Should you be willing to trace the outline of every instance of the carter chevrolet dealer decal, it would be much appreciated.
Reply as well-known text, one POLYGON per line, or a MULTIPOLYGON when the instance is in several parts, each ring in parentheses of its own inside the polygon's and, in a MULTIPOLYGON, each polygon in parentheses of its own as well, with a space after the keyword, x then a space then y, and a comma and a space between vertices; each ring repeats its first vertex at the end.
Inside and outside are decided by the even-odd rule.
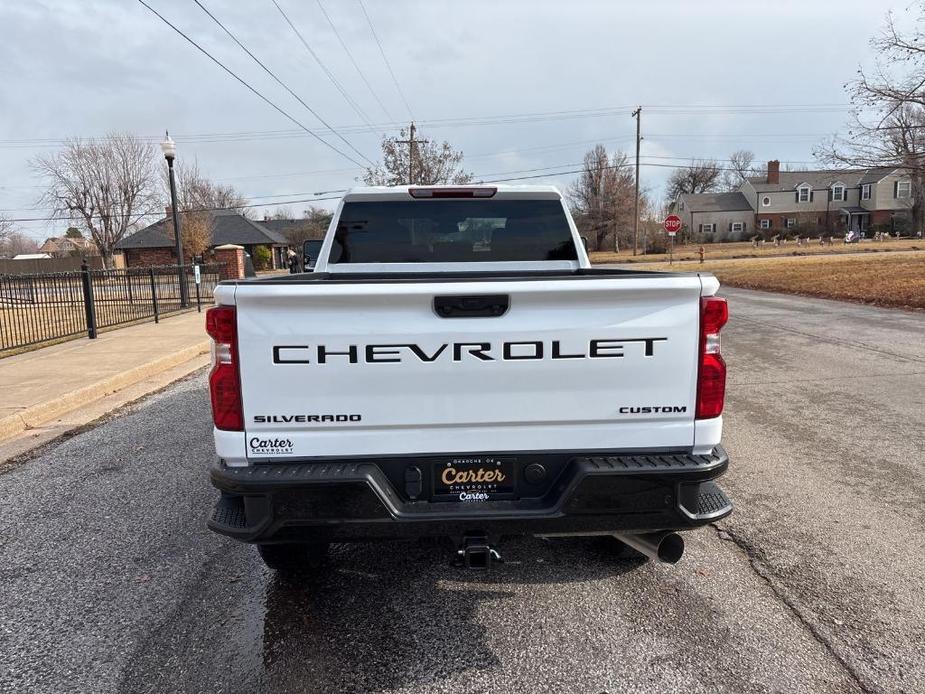
POLYGON ((255 436, 248 439, 248 445, 252 453, 263 455, 270 455, 291 454, 293 451, 293 442, 285 438, 263 438, 255 436))

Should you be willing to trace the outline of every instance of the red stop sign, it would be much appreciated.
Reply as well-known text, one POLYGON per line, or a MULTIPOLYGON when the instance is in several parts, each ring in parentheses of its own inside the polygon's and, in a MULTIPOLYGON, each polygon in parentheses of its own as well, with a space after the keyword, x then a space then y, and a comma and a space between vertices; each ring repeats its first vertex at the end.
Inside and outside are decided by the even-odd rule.
POLYGON ((680 217, 676 215, 669 215, 664 221, 663 225, 666 232, 670 235, 676 234, 682 228, 682 221, 680 217))

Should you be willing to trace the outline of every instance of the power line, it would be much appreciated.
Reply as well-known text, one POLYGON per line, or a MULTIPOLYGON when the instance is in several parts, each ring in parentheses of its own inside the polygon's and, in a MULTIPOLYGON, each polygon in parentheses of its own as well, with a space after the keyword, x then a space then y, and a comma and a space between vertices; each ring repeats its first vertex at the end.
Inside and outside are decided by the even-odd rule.
MULTIPOLYGON (((600 138, 598 139, 577 141, 511 150, 504 150, 473 155, 466 155, 465 159, 492 158, 508 155, 515 155, 532 152, 566 149, 571 147, 609 142, 625 142, 633 138, 600 138)), ((313 170, 266 174, 258 174, 223 177, 214 179, 219 182, 239 180, 256 180, 280 178, 331 175, 363 172, 363 167, 350 168, 313 170)), ((724 158, 676 155, 672 156, 642 154, 642 158, 675 161, 708 160, 727 163, 732 160, 724 158)), ((481 176, 492 176, 513 173, 531 172, 564 166, 558 165, 554 167, 545 167, 481 174, 481 176)), ((0 190, 7 188, 22 188, 33 189, 46 188, 46 185, 32 185, 28 186, 0 184, 0 190)), ((816 165, 814 161, 781 160, 782 165, 816 165)), ((250 198, 259 197, 245 194, 244 197, 250 198)), ((581 164, 577 163, 566 166, 577 166, 581 164)))
POLYGON ((318 6, 357 72, 371 94, 387 117, 390 122, 394 120, 386 107, 367 79, 336 27, 328 13, 320 0, 316 0, 318 6))
MULTIPOLYGON (((692 156, 676 156, 654 155, 641 155, 645 158, 651 159, 672 160, 692 161, 693 160, 700 161, 723 162, 729 163, 733 161, 728 158, 719 158, 710 156, 706 157, 692 156)), ((804 161, 790 160, 788 161, 780 161, 781 164, 788 165, 816 165, 817 161, 804 161)))
MULTIPOLYGON (((603 167, 585 167, 581 164, 563 164, 543 168, 553 169, 571 166, 577 166, 582 167, 561 171, 550 171, 544 174, 505 178, 478 180, 479 183, 503 182, 544 178, 583 173, 587 171, 593 172, 607 170, 627 168, 636 166, 634 162, 627 162, 622 164, 610 165, 603 167)), ((695 165, 674 164, 651 162, 640 162, 640 167, 679 169, 696 169, 701 167, 695 165)), ((738 169, 731 167, 716 167, 717 171, 738 172, 738 169)), ((834 170, 832 171, 844 172, 844 170, 834 170)))
POLYGON ((517 149, 515 150, 503 150, 495 152, 475 154, 474 155, 466 154, 464 159, 467 160, 492 157, 493 158, 511 154, 521 154, 527 152, 547 151, 579 146, 608 143, 622 143, 631 141, 634 138, 628 137, 615 137, 613 138, 599 138, 588 140, 577 141, 517 149))
POLYGON ((645 106, 646 110, 655 113, 718 113, 722 114, 731 113, 816 113, 839 112, 850 110, 853 105, 845 103, 821 103, 819 104, 764 104, 742 105, 707 104, 694 104, 688 105, 678 104, 655 106, 645 106))
MULTIPOLYGON (((262 200, 270 198, 276 198, 295 197, 311 195, 318 195, 325 194, 311 191, 302 191, 293 193, 267 194, 257 194, 253 195, 247 194, 241 194, 240 197, 246 200, 262 200)), ((1 208, 0 212, 21 212, 25 211, 36 212, 45 212, 52 215, 55 211, 48 208, 33 207, 27 208, 1 208)), ((276 201, 270 201, 262 204, 270 205, 275 204, 287 204, 291 201, 281 200, 276 201)), ((214 208, 218 210, 224 208, 214 208)), ((249 203, 243 206, 249 206, 249 203)))
MULTIPOLYGON (((485 182, 486 177, 505 176, 512 174, 546 172, 567 167, 583 167, 583 162, 573 162, 540 167, 476 174, 474 178, 485 182)), ((338 192, 343 192, 349 189, 331 189, 333 190, 272 194, 252 194, 242 193, 241 197, 251 200, 309 195, 325 195, 338 192)), ((287 176, 359 172, 364 169, 342 169, 338 170, 324 170, 252 176, 236 177, 237 178, 271 178, 279 176, 287 176)), ((686 156, 667 157, 652 155, 641 155, 643 159, 665 159, 687 161, 708 160, 727 163, 732 160, 686 156)), ((685 169, 698 168, 696 164, 671 164, 641 161, 640 167, 673 168, 681 168, 685 169)), ((51 212, 46 208, 2 208, 0 212, 41 211, 51 212)), ((579 168, 574 171, 542 174, 542 177, 567 173, 582 172, 586 170, 597 171, 597 166, 590 169, 579 168)), ((814 162, 781 161, 782 165, 795 164, 814 164, 814 162)), ((738 172, 735 167, 716 167, 720 171, 738 172)), ((847 171, 844 169, 831 169, 833 173, 847 171)), ((291 201, 279 200, 278 204, 287 204, 291 201)), ((495 181, 515 180, 506 177, 495 181)), ((34 186, 39 189, 46 186, 34 186)), ((232 179, 215 179, 221 181, 232 179)))
POLYGON ((258 58, 214 15, 204 6, 200 0, 193 0, 200 9, 207 15, 249 56, 273 79, 336 136, 358 155, 373 166, 373 162, 329 124, 312 108, 258 58))
MULTIPOLYGON (((623 112, 629 113, 629 107, 612 107, 604 109, 578 109, 565 111, 535 112, 486 116, 475 116, 417 121, 417 123, 432 127, 454 126, 461 124, 491 125, 510 122, 517 123, 528 121, 543 121, 565 119, 580 117, 604 117, 619 114, 623 112)), ((181 134, 174 136, 178 141, 191 142, 215 141, 220 142, 279 137, 289 137, 302 134, 300 130, 252 130, 248 131, 234 131, 181 134)), ((11 144, 15 145, 60 144, 68 141, 68 137, 47 138, 0 139, 0 146, 11 144)), ((342 132, 369 132, 368 127, 340 125, 336 128, 342 132)), ((376 123, 375 128, 405 126, 403 122, 376 123)), ((141 137, 152 142, 159 142, 162 136, 153 134, 141 137)), ((82 139, 104 141, 109 139, 107 135, 99 136, 85 137, 82 139)))
MULTIPOLYGON (((590 118, 596 118, 630 114, 632 107, 628 106, 591 108, 542 112, 537 112, 424 120, 416 120, 416 124, 426 127, 484 126, 590 118)), ((186 142, 228 142, 232 141, 286 138, 301 134, 301 130, 252 130, 229 132, 197 133, 178 137, 186 142)), ((28 138, 24 139, 0 139, 0 147, 13 145, 18 146, 56 145, 65 142, 67 138, 28 138)), ((650 134, 650 137, 729 138, 746 137, 726 134, 673 134, 650 134)), ((789 133, 754 134, 748 137, 780 137, 787 138, 810 137, 822 137, 831 133, 789 133)), ((337 126, 338 131, 348 133, 370 132, 369 126, 337 126)), ((371 129, 396 128, 405 124, 397 122, 375 123, 371 129)), ((770 113, 775 108, 793 108, 814 109, 814 105, 784 105, 779 107, 761 107, 770 113)), ((717 107, 730 111, 749 107, 723 106, 717 107)), ((159 141, 160 135, 145 136, 153 142, 159 141)), ((900 126, 883 126, 883 130, 896 128, 900 126)), ((668 109, 673 107, 650 107, 668 109)))
POLYGON ((401 88, 390 63, 386 55, 381 42, 376 32, 372 21, 368 13, 363 0, 358 0, 361 8, 369 26, 383 60, 390 74, 397 91, 403 102, 409 115, 413 121, 414 117, 410 105, 401 88))
POLYGON ((247 180, 281 178, 303 176, 313 176, 337 174, 352 173, 356 173, 366 170, 362 168, 344 168, 339 169, 313 170, 272 174, 261 174, 237 176, 227 177, 216 179, 218 181, 247 180))
POLYGON ((365 124, 371 129, 375 129, 373 125, 368 117, 359 106, 347 93, 343 87, 309 44, 301 33, 281 7, 276 0, 271 0, 279 12, 299 39, 305 48, 322 69, 328 78, 341 94, 347 102, 365 124))
POLYGON ((153 8, 144 0, 137 0, 163 22, 236 80, 277 111, 327 147, 334 151, 358 166, 364 166, 360 162, 328 142, 280 107, 227 67, 181 30, 153 8))
MULTIPOLYGON (((501 182, 553 177, 581 173, 588 171, 600 171, 636 166, 631 162, 600 167, 585 167, 582 162, 573 162, 534 168, 474 175, 479 183, 501 182), (492 176, 499 176, 521 172, 525 173, 536 172, 546 172, 525 176, 498 178, 486 178, 492 176), (558 172, 554 169, 566 169, 558 172)), ((639 166, 644 167, 679 169, 695 169, 700 167, 692 164, 675 164, 641 161, 639 166)), ((301 200, 279 200, 262 203, 249 203, 239 207, 254 207, 303 202, 309 202, 314 199, 328 199, 326 198, 309 198, 301 200)), ((296 193, 244 196, 250 199, 259 199, 269 197, 283 197, 310 194, 305 191, 296 193)), ((318 191, 311 194, 317 196, 344 192, 349 189, 336 189, 332 190, 318 191)), ((7 221, 50 221, 55 217, 43 217, 32 219, 10 219, 7 221)), ((718 171, 736 172, 739 170, 732 167, 717 167, 718 171)), ((196 211, 202 211, 237 208, 204 208, 196 211)), ((38 212, 40 208, 31 208, 38 212)), ((45 209, 49 214, 53 211, 45 209)), ((147 213, 151 215, 160 213, 147 213)))
MULTIPOLYGON (((279 205, 281 201, 260 203, 250 203, 233 207, 204 207, 178 211, 179 214, 191 214, 195 213, 246 209, 279 205)), ((62 217, 54 216, 22 218, 4 218, 10 222, 49 222, 58 220, 63 221, 85 221, 83 216, 62 217)), ((101 219, 105 216, 110 219, 129 219, 154 216, 163 217, 163 212, 150 212, 128 215, 93 215, 91 219, 101 219)), ((339 199, 343 196, 316 197, 285 201, 284 204, 308 203, 339 199)))

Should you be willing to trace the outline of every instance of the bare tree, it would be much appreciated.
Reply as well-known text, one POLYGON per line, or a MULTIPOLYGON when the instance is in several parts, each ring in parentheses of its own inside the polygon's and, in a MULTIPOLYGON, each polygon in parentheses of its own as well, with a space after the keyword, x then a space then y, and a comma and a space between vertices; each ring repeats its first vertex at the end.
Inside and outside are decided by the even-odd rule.
POLYGON ((323 238, 333 216, 332 212, 321 208, 312 206, 304 211, 303 220, 292 220, 295 222, 285 231, 287 239, 292 245, 300 247, 305 240, 323 238))
MULTIPOLYGON (((201 257, 211 245, 215 225, 213 214, 203 211, 197 211, 184 213, 180 221, 184 255, 190 258, 201 257)), ((169 215, 166 222, 165 231, 171 239, 175 238, 173 219, 169 215)))
POLYGON ((18 231, 8 228, 6 232, 0 233, 0 257, 12 257, 19 254, 34 253, 39 250, 39 244, 33 239, 18 231))
POLYGON ((719 188, 721 181, 721 173, 720 168, 715 160, 697 160, 688 166, 675 169, 669 176, 666 186, 666 195, 668 199, 673 200, 679 195, 685 193, 699 193, 714 192, 719 188))
POLYGON ((11 222, 1 215, 0 216, 0 241, 7 239, 12 232, 13 234, 13 226, 11 222))
MULTIPOLYGON (((175 162, 175 170, 179 211, 187 213, 202 210, 229 209, 242 214, 246 214, 248 200, 232 186, 219 184, 206 177, 200 170, 197 161, 187 162, 175 162)), ((168 168, 165 163, 162 169, 162 194, 165 200, 170 200, 168 168)))
POLYGON ((455 149, 447 142, 438 143, 434 141, 416 141, 413 147, 413 165, 409 170, 409 145, 399 142, 408 139, 409 130, 402 128, 398 136, 383 137, 381 144, 382 154, 382 161, 372 168, 367 168, 361 180, 368 185, 396 186, 409 184, 409 173, 413 172, 413 184, 420 185, 455 184, 469 183, 472 179, 472 174, 462 169, 463 153, 455 149))
POLYGON ((754 153, 748 150, 741 149, 733 152, 729 157, 729 161, 722 174, 720 186, 721 190, 725 192, 730 192, 737 191, 749 176, 753 176, 760 175, 760 171, 754 167, 754 153))
POLYGON ((916 232, 922 229, 925 212, 925 32, 922 27, 925 16, 925 2, 920 1, 909 7, 918 11, 917 21, 907 34, 897 27, 893 12, 888 13, 884 29, 870 41, 878 55, 875 65, 871 70, 859 69, 857 78, 845 85, 853 105, 846 136, 834 136, 817 147, 814 153, 816 157, 833 166, 857 168, 884 167, 903 168, 910 174, 913 187, 913 224, 916 232))
MULTIPOLYGON (((609 155, 603 145, 599 144, 585 154, 582 172, 568 189, 567 196, 573 215, 581 233, 588 238, 595 250, 606 250, 623 243, 631 242, 633 231, 633 203, 635 191, 633 170, 625 153, 619 151, 609 155)), ((645 209, 647 202, 643 199, 641 203, 641 210, 645 209)))
MULTIPOLYGON (((179 162, 175 164, 178 210, 182 214, 180 224, 182 232, 184 255, 200 256, 211 246, 215 223, 214 212, 221 210, 233 210, 242 214, 246 212, 247 199, 231 186, 219 184, 209 179, 200 171, 197 160, 189 162, 179 162)), ((165 163, 162 169, 162 189, 161 194, 165 200, 170 200, 169 183, 169 171, 165 163)), ((172 215, 167 215, 165 230, 169 238, 174 238, 172 215)))
POLYGON ((16 231, 12 222, 0 215, 0 257, 12 257, 21 253, 30 253, 38 250, 38 245, 35 241, 16 231))
POLYGON ((35 170, 47 179, 48 187, 39 202, 53 208, 53 216, 75 222, 87 232, 107 265, 111 266, 114 247, 128 233, 138 227, 145 215, 151 212, 154 204, 154 170, 155 152, 151 145, 130 134, 112 133, 99 140, 74 139, 67 142, 62 150, 54 154, 37 156, 31 161, 35 170))

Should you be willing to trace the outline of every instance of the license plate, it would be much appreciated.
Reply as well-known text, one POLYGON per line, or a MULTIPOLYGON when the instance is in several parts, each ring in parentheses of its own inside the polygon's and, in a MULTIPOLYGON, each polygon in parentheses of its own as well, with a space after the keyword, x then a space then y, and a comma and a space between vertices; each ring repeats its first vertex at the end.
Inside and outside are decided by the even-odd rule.
POLYGON ((457 501, 484 501, 513 498, 515 489, 515 465, 513 459, 487 457, 446 459, 433 465, 433 496, 434 500, 457 501))

